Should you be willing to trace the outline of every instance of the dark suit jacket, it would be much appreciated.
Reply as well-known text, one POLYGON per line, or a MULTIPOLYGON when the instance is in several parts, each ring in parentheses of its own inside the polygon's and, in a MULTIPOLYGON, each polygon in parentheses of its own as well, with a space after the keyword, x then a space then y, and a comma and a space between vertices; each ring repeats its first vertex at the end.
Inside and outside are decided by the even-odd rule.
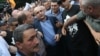
MULTIPOLYGON (((46 20, 50 20, 51 23, 53 27, 55 34, 59 33, 57 34, 62 33, 59 31, 61 30, 57 28, 56 25, 56 23, 59 21, 55 18, 57 17, 46 16, 46 20)), ((40 22, 41 21, 36 18, 33 23, 33 27, 37 29, 41 32, 43 33, 42 28, 40 22)))
MULTIPOLYGON (((58 44, 59 42, 56 43, 56 46, 53 46, 53 47, 52 46, 46 45, 46 43, 43 38, 43 40, 46 47, 46 51, 47 51, 47 56, 59 56, 57 54, 58 51, 59 51, 59 47, 58 44)), ((58 20, 56 19, 56 17, 46 16, 46 20, 50 20, 51 23, 53 27, 55 34, 58 34, 61 33, 59 28, 59 29, 56 27, 56 24, 58 20)), ((38 20, 37 18, 34 20, 33 26, 34 26, 34 28, 38 29, 41 32, 43 33, 42 27, 41 27, 40 20, 38 20)), ((44 38, 44 37, 43 37, 44 38)))
MULTIPOLYGON (((56 27, 56 23, 58 22, 57 18, 52 16, 46 16, 46 20, 50 20, 51 23, 53 27, 55 34, 60 34, 61 33, 61 29, 56 27)), ((36 17, 33 23, 33 27, 37 29, 39 29, 37 30, 43 33, 42 26, 41 28, 40 19, 39 21, 36 17)), ((42 37, 44 38, 44 36, 42 37)), ((44 39, 42 40, 44 41, 44 39)), ((45 42, 44 43, 45 45, 45 42)))

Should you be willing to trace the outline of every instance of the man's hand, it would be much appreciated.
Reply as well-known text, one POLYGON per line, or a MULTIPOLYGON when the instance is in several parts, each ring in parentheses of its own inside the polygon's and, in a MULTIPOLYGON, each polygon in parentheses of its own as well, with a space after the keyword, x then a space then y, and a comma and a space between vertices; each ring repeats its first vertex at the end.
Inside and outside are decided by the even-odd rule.
POLYGON ((62 35, 65 35, 63 36, 67 35, 66 29, 63 27, 62 28, 62 35))
POLYGON ((58 42, 59 41, 61 37, 60 34, 56 34, 55 37, 56 42, 58 42))
POLYGON ((43 34, 39 31, 37 31, 38 34, 42 37, 43 37, 43 34))
POLYGON ((14 54, 16 54, 17 50, 17 47, 10 45, 9 47, 9 51, 14 54))
POLYGON ((61 28, 62 27, 62 23, 61 22, 57 22, 56 25, 57 28, 61 28))
POLYGON ((44 37, 43 36, 42 32, 38 31, 38 29, 35 29, 35 30, 39 35, 40 37, 44 37))

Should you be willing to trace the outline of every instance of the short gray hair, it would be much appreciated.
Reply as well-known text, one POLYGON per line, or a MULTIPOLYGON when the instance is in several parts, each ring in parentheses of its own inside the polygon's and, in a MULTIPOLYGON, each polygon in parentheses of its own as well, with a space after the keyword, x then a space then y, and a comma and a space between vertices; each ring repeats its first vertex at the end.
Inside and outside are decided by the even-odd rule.
POLYGON ((100 6, 100 0, 80 0, 82 1, 82 5, 88 6, 89 5, 94 6, 92 7, 100 6))
POLYGON ((23 32, 26 30, 33 28, 34 29, 32 25, 27 24, 24 24, 20 25, 14 30, 13 35, 15 42, 21 42, 22 44, 23 40, 23 32))

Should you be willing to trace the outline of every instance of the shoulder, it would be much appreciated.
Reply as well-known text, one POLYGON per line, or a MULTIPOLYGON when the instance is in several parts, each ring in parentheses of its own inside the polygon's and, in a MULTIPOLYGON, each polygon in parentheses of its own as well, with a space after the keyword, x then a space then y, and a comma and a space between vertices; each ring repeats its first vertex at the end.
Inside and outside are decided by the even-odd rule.
POLYGON ((56 17, 52 16, 46 16, 49 20, 53 20, 58 19, 56 17))
POLYGON ((46 10, 45 15, 50 15, 51 13, 51 9, 47 11, 46 10))
POLYGON ((9 45, 7 43, 1 35, 0 37, 0 44, 1 42, 0 46, 2 44, 9 45))
POLYGON ((0 56, 11 56, 9 52, 8 48, 7 48, 3 45, 0 43, 0 56))
POLYGON ((72 8, 79 9, 80 9, 80 6, 78 5, 72 5, 72 8))
POLYGON ((38 18, 34 18, 33 24, 34 23, 35 23, 39 21, 38 18))
POLYGON ((35 19, 32 24, 34 28, 38 27, 40 24, 40 20, 39 22, 38 18, 35 18, 35 19))
POLYGON ((56 17, 52 16, 47 16, 48 20, 52 21, 50 22, 54 22, 58 21, 56 17))
POLYGON ((59 8, 62 13, 64 10, 64 8, 60 7, 59 8))

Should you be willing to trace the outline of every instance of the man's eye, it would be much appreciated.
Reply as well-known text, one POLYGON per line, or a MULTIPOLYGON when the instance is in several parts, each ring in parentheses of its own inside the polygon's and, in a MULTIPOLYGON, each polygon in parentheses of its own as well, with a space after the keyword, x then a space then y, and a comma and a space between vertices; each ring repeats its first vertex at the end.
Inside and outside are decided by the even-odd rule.
POLYGON ((43 10, 40 10, 41 13, 43 10))
POLYGON ((36 12, 37 15, 39 12, 36 12))
POLYGON ((28 40, 31 41, 34 39, 34 36, 33 36, 28 40))
POLYGON ((37 34, 33 36, 29 39, 29 41, 33 41, 34 39, 35 37, 36 39, 37 34))
POLYGON ((32 41, 33 39, 34 38, 30 38, 29 41, 32 41))

